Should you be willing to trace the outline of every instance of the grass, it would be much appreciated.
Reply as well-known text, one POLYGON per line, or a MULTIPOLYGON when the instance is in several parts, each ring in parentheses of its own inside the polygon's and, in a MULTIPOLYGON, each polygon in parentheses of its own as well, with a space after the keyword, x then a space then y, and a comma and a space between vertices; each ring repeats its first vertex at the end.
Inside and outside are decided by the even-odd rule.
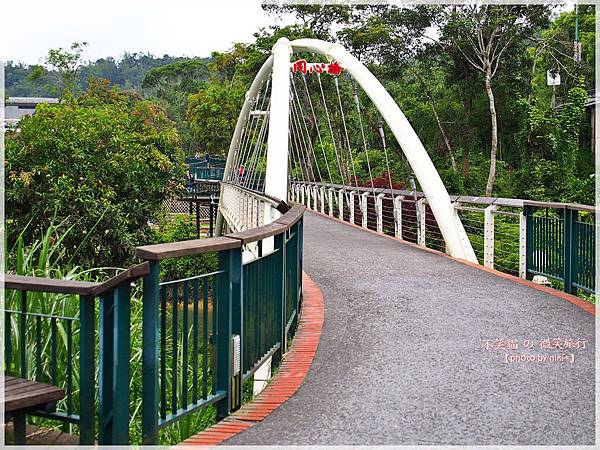
MULTIPOLYGON (((75 414, 79 411, 79 359, 79 297, 72 295, 31 292, 27 294, 27 314, 25 322, 25 361, 20 360, 22 347, 19 337, 22 324, 20 314, 6 311, 20 311, 21 305, 19 292, 6 290, 4 319, 9 318, 10 339, 6 342, 11 349, 12 360, 3 362, 5 372, 19 376, 21 366, 24 362, 27 370, 24 377, 54 384, 67 390, 70 367, 72 378, 72 395, 58 403, 57 411, 67 411, 69 401, 75 414), (52 346, 56 347, 56 369, 53 377, 52 346), (72 357, 68 357, 69 345, 72 349, 72 357)), ((83 281, 104 281, 113 273, 122 270, 118 268, 105 268, 85 269, 73 264, 73 257, 67 260, 62 243, 72 228, 65 227, 65 221, 50 226, 43 236, 28 245, 23 241, 23 232, 17 237, 15 245, 9 250, 5 245, 6 272, 21 275, 83 281)), ((131 344, 130 369, 130 444, 141 444, 142 299, 141 280, 132 287, 130 332, 131 344)), ((176 444, 216 422, 215 408, 210 406, 160 430, 159 436, 161 444, 176 444)), ((30 418, 31 422, 41 427, 60 428, 69 433, 78 434, 77 427, 48 419, 30 418)), ((168 337, 166 358, 169 362, 166 380, 168 396, 172 390, 171 364, 172 360, 172 338, 168 337)), ((179 333, 177 360, 181 368, 183 333, 179 333)), ((96 347, 94 357, 98 368, 98 334, 96 334, 96 347)), ((167 321, 171 326, 166 333, 171 333, 172 316, 168 313, 167 321)), ((191 373, 191 351, 187 371, 191 373)), ((181 392, 181 375, 176 388, 181 392)), ((96 317, 98 317, 98 299, 96 299, 96 317)), ((177 321, 181 330, 181 313, 177 321)), ((203 348, 201 343, 199 347, 200 359, 203 348)), ((190 342, 191 327, 187 333, 190 342)), ((96 409, 99 404, 96 396, 96 409)), ((191 400, 191 381, 189 396, 191 400)), ((96 372, 95 386, 98 381, 96 372)))

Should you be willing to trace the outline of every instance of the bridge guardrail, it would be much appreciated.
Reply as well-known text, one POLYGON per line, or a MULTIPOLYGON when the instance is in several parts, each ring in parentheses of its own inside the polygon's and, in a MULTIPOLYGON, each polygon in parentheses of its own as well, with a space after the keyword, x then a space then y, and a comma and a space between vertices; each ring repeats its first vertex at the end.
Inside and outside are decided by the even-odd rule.
POLYGON ((541 275, 562 282, 566 292, 575 293, 580 289, 591 294, 595 293, 595 229, 596 225, 594 208, 586 205, 535 202, 527 201, 523 203, 526 220, 526 252, 527 258, 526 269, 528 275, 541 275))
MULTIPOLYGON (((143 355, 144 365, 142 411, 143 444, 157 444, 159 429, 209 405, 215 403, 219 417, 223 417, 241 405, 242 385, 268 357, 272 357, 277 363, 285 352, 288 338, 293 332, 298 316, 301 296, 303 205, 296 204, 286 213, 273 222, 215 238, 139 247, 135 255, 150 262, 150 273, 144 279, 144 342, 143 355), (190 364, 183 349, 190 345, 185 336, 178 340, 177 309, 173 306, 170 321, 166 312, 169 297, 172 305, 191 300, 195 312, 201 300, 204 325, 201 339, 197 334, 192 335, 192 348, 202 350, 202 374, 192 373, 192 398, 187 397, 189 377, 182 371, 181 380, 177 379, 178 371, 190 364), (209 252, 218 252, 219 271, 181 280, 159 281, 160 261, 167 258, 197 255, 209 252), (258 256, 244 262, 242 255, 252 244, 258 248, 258 256), (263 254, 261 242, 273 238, 273 249, 263 254), (195 396, 196 389, 195 381, 200 374, 202 381, 202 393, 195 396), (178 361, 171 356, 183 352, 182 361, 178 361), (172 349, 166 349, 169 341, 172 349), (172 370, 166 370, 168 362, 172 370), (182 388, 172 389, 179 384, 182 388)), ((273 206, 275 200, 247 191, 257 202, 273 206)), ((187 324, 187 313, 184 307, 182 321, 187 324)))
POLYGON ((95 425, 98 420, 98 442, 107 444, 127 442, 129 418, 129 364, 130 358, 129 319, 131 283, 149 273, 149 263, 144 263, 132 267, 103 283, 51 279, 5 274, 5 333, 4 337, 5 349, 4 372, 22 378, 51 383, 64 388, 66 395, 56 412, 37 411, 30 414, 78 425, 80 445, 93 445, 96 438, 95 425), (101 374, 98 378, 98 411, 95 410, 96 386, 96 360, 101 374), (64 297, 53 302, 48 299, 46 294, 64 294, 64 297), (78 300, 79 308, 71 307, 78 300), (18 305, 18 309, 11 309, 12 305, 18 305), (96 320, 98 327, 96 340, 96 320))
MULTIPOLYGON (((7 303, 16 307, 4 311, 7 325, 5 332, 6 351, 5 372, 30 378, 44 373, 41 363, 49 367, 50 379, 43 377, 42 381, 58 382, 58 372, 65 380, 66 406, 55 413, 38 412, 40 416, 48 417, 79 426, 80 444, 125 445, 129 443, 132 406, 140 404, 142 443, 157 445, 160 430, 214 403, 220 419, 241 405, 243 384, 270 357, 276 364, 283 357, 298 320, 302 290, 303 205, 296 204, 273 222, 219 237, 137 247, 136 255, 144 261, 102 284, 6 275, 5 289, 14 298, 7 303), (218 253, 218 270, 178 280, 160 280, 160 262, 166 259, 199 255, 205 253, 218 253), (131 282, 143 277, 143 293, 141 302, 142 340, 131 341, 131 282), (141 352, 142 399, 130 392, 130 352, 141 352), (27 309, 35 302, 38 307, 45 293, 67 295, 47 302, 50 314, 27 309), (74 316, 62 316, 56 303, 75 301, 79 296, 79 308, 74 316), (245 261, 241 256, 251 246, 258 247, 258 255, 245 261), (41 336, 40 321, 49 321, 50 336, 41 336), (261 244, 273 241, 271 250, 261 244), (40 299, 31 297, 34 292, 41 294, 40 299), (47 349, 49 356, 40 354, 47 349), (63 350, 62 339, 67 341, 63 350)), ((264 205, 274 208, 280 205, 273 199, 247 191, 264 205)))
MULTIPOLYGON (((560 286, 554 285, 572 293, 595 294, 595 240, 596 212, 593 206, 559 203, 537 202, 519 199, 464 196, 450 196, 456 214, 461 220, 480 263, 485 266, 528 279, 538 275, 555 280, 560 286)), ((421 245, 445 252, 444 240, 424 195, 420 192, 382 188, 354 187, 315 182, 293 182, 290 191, 291 199, 302 203, 315 210, 367 228, 421 245)))

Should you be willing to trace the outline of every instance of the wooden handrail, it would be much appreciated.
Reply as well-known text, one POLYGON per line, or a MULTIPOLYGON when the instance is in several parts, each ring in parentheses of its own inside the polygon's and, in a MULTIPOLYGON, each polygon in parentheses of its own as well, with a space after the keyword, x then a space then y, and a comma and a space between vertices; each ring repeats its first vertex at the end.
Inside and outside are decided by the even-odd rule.
POLYGON ((222 237, 203 239, 197 239, 181 241, 170 243, 149 245, 136 248, 135 256, 142 259, 151 260, 159 260, 176 257, 189 256, 241 247, 242 243, 238 240, 222 236, 222 237))
POLYGON ((125 282, 130 282, 149 274, 149 264, 146 262, 133 266, 106 281, 101 283, 47 278, 40 277, 5 274, 5 289, 21 290, 35 292, 43 292, 69 294, 75 294, 94 297, 101 295, 108 291, 125 282))
POLYGON ((595 213, 596 209, 594 206, 580 204, 570 203, 544 202, 525 200, 523 203, 524 206, 530 206, 540 208, 566 209, 568 209, 595 213))
POLYGON ((23 290, 37 292, 46 292, 68 294, 91 295, 92 290, 101 285, 101 283, 87 282, 72 280, 66 280, 7 274, 5 276, 5 289, 23 290))
POLYGON ((122 272, 97 286, 91 290, 91 295, 96 296, 101 295, 119 285, 125 282, 131 282, 147 275, 150 271, 149 262, 143 262, 143 263, 135 265, 122 272))
POLYGON ((267 238, 283 232, 287 230, 299 220, 300 220, 306 208, 303 204, 294 204, 290 210, 274 222, 255 228, 225 235, 227 237, 241 240, 243 245, 267 238))
POLYGON ((254 242, 282 233, 288 229, 286 225, 274 222, 254 228, 238 232, 227 234, 225 236, 232 239, 236 239, 240 241, 242 245, 254 242))
POLYGON ((300 204, 294 204, 289 211, 274 222, 248 230, 228 234, 224 236, 213 238, 198 239, 182 241, 171 243, 148 245, 137 248, 135 253, 136 257, 147 260, 159 260, 176 257, 191 256, 205 253, 214 252, 236 248, 240 248, 243 245, 263 239, 283 232, 288 229, 300 219, 306 207, 300 204))

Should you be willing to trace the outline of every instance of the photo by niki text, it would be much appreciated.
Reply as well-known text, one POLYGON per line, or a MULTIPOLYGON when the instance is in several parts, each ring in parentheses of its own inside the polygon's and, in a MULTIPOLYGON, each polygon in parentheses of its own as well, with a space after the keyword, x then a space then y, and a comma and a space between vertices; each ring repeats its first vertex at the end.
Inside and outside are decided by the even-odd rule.
POLYGON ((504 353, 504 362, 509 363, 538 362, 536 363, 574 363, 576 359, 575 354, 577 352, 589 349, 589 342, 587 338, 557 337, 549 338, 531 339, 520 339, 514 338, 508 339, 500 338, 488 339, 481 342, 481 348, 486 351, 496 351, 504 353), (527 350, 527 353, 520 353, 519 350, 527 350), (535 350, 544 351, 536 354, 535 350))

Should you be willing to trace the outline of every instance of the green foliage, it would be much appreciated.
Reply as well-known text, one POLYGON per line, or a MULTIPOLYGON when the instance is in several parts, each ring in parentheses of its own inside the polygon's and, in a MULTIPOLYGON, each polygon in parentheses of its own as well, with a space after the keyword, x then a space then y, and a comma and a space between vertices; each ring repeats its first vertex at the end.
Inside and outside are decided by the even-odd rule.
MULTIPOLYGON (((167 280, 180 279, 214 271, 218 269, 218 261, 217 254, 213 253, 209 253, 196 256, 166 259, 161 262, 161 280, 167 280)), ((176 216, 171 219, 163 221, 152 229, 150 240, 153 243, 164 243, 181 241, 185 240, 196 239, 196 226, 191 215, 185 214, 176 216)))
MULTIPOLYGON (((109 80, 112 85, 117 85, 125 89, 141 91, 143 78, 149 70, 175 62, 188 60, 188 58, 168 56, 157 57, 143 53, 126 53, 118 59, 110 57, 102 58, 92 62, 81 61, 76 73, 76 81, 75 92, 82 92, 86 90, 89 83, 94 80, 100 78, 109 80)), ((59 94, 63 86, 60 81, 59 72, 55 69, 41 65, 30 65, 11 61, 5 63, 5 88, 8 96, 55 96, 59 94)))
POLYGON ((175 122, 181 139, 181 144, 187 154, 194 154, 200 147, 194 138, 189 123, 186 119, 186 114, 188 107, 188 96, 201 88, 209 75, 208 67, 206 61, 201 59, 179 61, 149 70, 144 77, 142 84, 145 94, 155 98, 164 108, 169 118, 175 122))
POLYGON ((579 86, 574 87, 569 90, 566 103, 559 108, 553 109, 542 108, 537 102, 522 102, 527 111, 528 127, 521 135, 527 137, 533 154, 521 168, 519 179, 521 196, 537 200, 593 203, 593 189, 588 167, 578 167, 577 162, 580 152, 580 139, 583 129, 585 117, 585 103, 588 96, 581 81, 579 86))
POLYGON ((124 265, 132 259, 134 246, 145 242, 149 221, 156 221, 161 214, 163 201, 177 192, 180 186, 175 181, 182 176, 182 155, 178 145, 178 135, 172 123, 156 105, 98 82, 91 85, 87 93, 68 103, 40 106, 34 115, 19 121, 20 132, 6 138, 6 199, 9 206, 6 216, 9 230, 26 229, 25 240, 32 241, 31 237, 48 227, 54 216, 74 227, 74 232, 65 238, 65 252, 72 255, 81 244, 78 260, 82 266, 124 265), (87 241, 81 242, 81 236, 88 236, 87 241))
POLYGON ((187 116, 193 135, 202 153, 208 153, 214 155, 226 155, 229 148, 229 144, 234 130, 238 115, 242 105, 245 91, 239 83, 234 83, 213 79, 200 92, 189 96, 187 116))

